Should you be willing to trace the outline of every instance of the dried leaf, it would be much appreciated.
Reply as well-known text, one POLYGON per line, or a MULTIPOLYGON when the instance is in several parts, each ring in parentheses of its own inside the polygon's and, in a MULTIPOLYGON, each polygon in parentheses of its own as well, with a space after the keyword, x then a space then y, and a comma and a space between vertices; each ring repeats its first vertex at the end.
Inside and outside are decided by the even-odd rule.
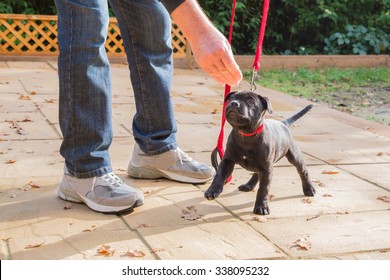
POLYGON ((33 189, 37 189, 41 188, 41 186, 32 181, 30 181, 27 185, 31 187, 33 189))
POLYGON ((321 182, 317 185, 320 187, 325 187, 327 186, 323 183, 321 182))
POLYGON ((321 196, 325 197, 334 197, 330 194, 326 193, 321 196))
POLYGON ((387 203, 390 203, 390 196, 379 196, 377 199, 387 203))
POLYGON ((201 218, 203 216, 199 214, 198 215, 196 207, 193 205, 191 206, 186 206, 187 210, 182 210, 182 215, 181 217, 187 220, 196 220, 201 218))
POLYGON ((30 91, 31 96, 32 95, 36 95, 38 93, 35 91, 30 91))
POLYGON ((43 243, 33 244, 28 245, 23 249, 31 249, 40 247, 46 242, 41 242, 43 243))
POLYGON ((103 245, 97 249, 97 253, 101 255, 107 256, 110 257, 108 256, 113 256, 116 250, 110 246, 108 245, 103 245))
POLYGON ((218 109, 215 108, 211 113, 212 114, 217 114, 218 110, 218 109))
POLYGON ((26 116, 21 122, 31 122, 33 121, 29 118, 31 117, 26 116))
POLYGON ((303 203, 309 204, 313 202, 312 201, 311 198, 305 198, 300 201, 303 203))
POLYGON ((7 160, 6 159, 5 164, 12 164, 16 162, 17 161, 12 159, 11 160, 7 160))
POLYGON ((151 252, 154 253, 167 251, 165 249, 161 248, 152 248, 151 252))
POLYGON ((301 238, 295 241, 290 248, 295 247, 300 250, 306 250, 306 251, 310 249, 312 244, 311 243, 308 239, 307 237, 303 237, 305 238, 301 238))
POLYGON ((266 217, 262 217, 256 216, 252 218, 251 221, 256 221, 262 223, 266 223, 268 221, 266 217))
POLYGON ((127 253, 124 254, 124 256, 130 257, 141 258, 145 256, 146 255, 143 251, 139 250, 128 250, 127 253))
POLYGON ((19 99, 22 100, 31 100, 31 97, 27 95, 21 94, 20 93, 19 99))
POLYGON ((67 203, 64 207, 64 210, 70 210, 72 206, 72 204, 71 203, 67 203))
POLYGON ((55 99, 45 99, 45 102, 48 103, 56 103, 57 100, 55 99))
POLYGON ((332 175, 336 174, 338 174, 340 173, 336 170, 325 170, 321 172, 323 174, 332 175))
POLYGON ((320 217, 323 213, 323 211, 320 211, 319 213, 314 216, 310 217, 307 218, 306 221, 309 221, 320 217))
POLYGON ((81 232, 91 232, 95 230, 96 228, 96 227, 94 224, 90 229, 86 229, 81 232))
POLYGON ((154 227, 148 224, 142 223, 143 224, 138 224, 138 227, 136 228, 143 228, 154 227))
POLYGON ((385 154, 383 152, 379 152, 375 155, 378 156, 383 156, 385 154))
POLYGON ((336 214, 343 215, 351 214, 348 212, 350 211, 345 210, 343 211, 337 211, 336 214))
POLYGON ((271 194, 269 195, 268 196, 268 200, 270 201, 274 199, 275 197, 275 195, 271 194))

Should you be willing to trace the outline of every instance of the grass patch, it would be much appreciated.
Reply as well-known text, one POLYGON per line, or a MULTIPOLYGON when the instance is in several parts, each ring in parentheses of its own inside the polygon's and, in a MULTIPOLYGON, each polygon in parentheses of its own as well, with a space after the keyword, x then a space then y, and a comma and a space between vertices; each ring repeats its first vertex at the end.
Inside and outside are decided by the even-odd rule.
MULTIPOLYGON (((390 124, 390 68, 364 68, 350 69, 330 68, 314 70, 301 68, 293 71, 285 70, 280 70, 260 71, 256 83, 262 86, 292 95, 301 97, 316 102, 326 104, 334 108, 371 120, 387 124, 390 124)), ((251 73, 248 72, 244 74, 249 81, 251 73)))

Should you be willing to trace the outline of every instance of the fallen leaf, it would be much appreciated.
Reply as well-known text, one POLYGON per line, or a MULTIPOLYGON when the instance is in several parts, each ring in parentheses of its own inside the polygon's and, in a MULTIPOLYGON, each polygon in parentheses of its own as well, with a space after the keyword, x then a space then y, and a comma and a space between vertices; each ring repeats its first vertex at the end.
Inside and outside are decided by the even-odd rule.
POLYGON ((379 152, 375 155, 378 156, 383 156, 385 154, 383 152, 379 152))
POLYGON ((152 227, 154 226, 150 226, 152 225, 141 223, 143 224, 138 224, 138 227, 136 228, 145 228, 152 227))
POLYGON ((268 200, 270 201, 274 199, 275 197, 275 195, 271 194, 269 195, 268 196, 268 200))
POLYGON ((72 204, 71 203, 67 203, 64 207, 64 210, 70 210, 72 206, 72 204))
POLYGON ((101 255, 108 256, 113 256, 116 250, 110 246, 108 245, 103 245, 97 249, 97 253, 101 255))
POLYGON ((250 220, 259 222, 263 223, 266 223, 268 221, 266 217, 262 217, 256 216, 254 217, 250 220))
POLYGON ((326 185, 324 183, 320 182, 319 182, 318 186, 321 187, 326 187, 326 185))
POLYGON ((148 190, 142 193, 146 195, 152 193, 152 190, 148 190))
POLYGON ((123 256, 131 257, 140 258, 144 257, 146 255, 143 251, 139 250, 128 250, 123 256))
POLYGON ((27 185, 31 187, 33 189, 38 189, 42 187, 36 183, 32 181, 30 181, 27 185))
POLYGON ((349 214, 349 211, 345 210, 343 211, 337 211, 336 214, 345 215, 349 214))
POLYGON ((12 164, 16 162, 17 161, 12 159, 11 160, 7 160, 6 159, 5 164, 12 164))
POLYGON ((320 217, 323 213, 323 211, 320 211, 319 213, 314 216, 310 217, 307 218, 306 221, 309 221, 320 217))
POLYGON ((29 118, 31 117, 26 116, 21 122, 31 122, 33 121, 29 118))
POLYGON ((96 227, 94 224, 90 229, 86 229, 81 232, 91 232, 95 230, 96 228, 96 227))
POLYGON ((218 111, 219 110, 215 108, 211 113, 212 114, 216 114, 218 111))
POLYGON ((306 250, 306 251, 310 249, 312 244, 311 243, 308 239, 309 238, 305 237, 303 238, 299 238, 298 240, 294 241, 291 247, 289 248, 295 247, 300 250, 306 250))
POLYGON ((334 197, 330 194, 326 193, 321 196, 325 197, 334 197))
POLYGON ((312 203, 312 202, 311 198, 305 198, 300 201, 303 203, 307 203, 308 204, 312 203))
POLYGON ((27 95, 21 94, 20 93, 19 99, 22 100, 31 100, 31 97, 27 95))
POLYGON ((390 196, 379 196, 377 199, 387 203, 390 203, 390 196))
POLYGON ((154 253, 167 251, 165 249, 161 248, 152 248, 151 252, 154 253))
POLYGON ((187 210, 182 210, 182 215, 181 217, 187 220, 195 220, 200 219, 202 215, 198 214, 197 211, 196 207, 193 205, 191 206, 186 206, 187 210))
POLYGON ((46 242, 41 242, 43 243, 33 244, 28 245, 23 249, 31 249, 40 247, 46 242))
POLYGON ((332 175, 340 173, 336 170, 325 170, 320 173, 330 175, 332 175))
POLYGON ((32 95, 36 95, 38 93, 35 91, 30 91, 31 96, 32 95))
POLYGON ((45 99, 45 102, 48 103, 56 103, 57 100, 55 99, 45 99))

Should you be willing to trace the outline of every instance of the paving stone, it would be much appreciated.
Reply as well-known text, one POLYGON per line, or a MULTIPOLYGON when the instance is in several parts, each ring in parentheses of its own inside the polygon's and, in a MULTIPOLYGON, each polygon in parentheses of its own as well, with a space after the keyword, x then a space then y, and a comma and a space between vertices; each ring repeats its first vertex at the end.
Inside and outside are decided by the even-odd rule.
POLYGON ((59 135, 57 133, 54 127, 50 125, 40 112, 26 112, 25 114, 13 113, 0 113, 0 135, 3 140, 23 140, 27 139, 31 140, 34 139, 38 140, 55 139, 59 139, 59 135))
POLYGON ((0 141, 0 178, 12 178, 19 174, 25 177, 37 177, 54 176, 62 174, 64 161, 59 152, 60 144, 61 144, 60 140, 43 140, 38 143, 36 140, 28 140, 24 141, 0 141), (14 161, 13 163, 9 163, 8 161, 14 161))
POLYGON ((144 259, 154 259, 152 255, 135 233, 130 231, 124 223, 116 215, 106 215, 90 211, 85 205, 66 202, 58 198, 55 192, 55 186, 43 186, 39 189, 21 192, 14 198, 1 198, 1 239, 8 239, 12 259, 109 259, 97 254, 97 250, 101 245, 108 244, 117 251, 110 259, 129 259, 125 254, 130 250, 142 250, 146 254, 144 259), (43 244, 37 248, 25 249, 29 245, 37 245, 43 244), (71 205, 69 211, 63 208, 67 205, 71 205))
MULTIPOLYGON (((145 194, 145 204, 132 212, 117 216, 97 213, 80 204, 66 202, 57 197, 56 188, 62 177, 64 160, 58 153, 61 142, 58 120, 58 91, 57 62, 44 63, 9 62, 0 64, 1 73, 0 86, 0 244, 0 259, 109 259, 134 260, 126 252, 139 250, 146 254, 141 259, 326 259, 389 259, 389 204, 376 198, 389 195, 389 176, 390 148, 387 127, 364 121, 316 105, 311 112, 291 127, 291 131, 302 151, 318 194, 309 200, 303 195, 299 177, 295 169, 284 159, 277 163, 270 192, 273 196, 270 202, 271 214, 262 220, 252 213, 256 193, 241 193, 236 188, 248 180, 251 174, 240 167, 235 168, 232 182, 226 185, 224 193, 216 200, 208 201, 202 196, 210 183, 196 185, 179 183, 164 179, 152 180, 132 179, 125 173, 135 144, 130 126, 135 112, 134 100, 127 65, 121 64, 112 66, 114 137, 110 152, 114 171, 128 184, 141 189, 145 194), (27 131, 28 135, 17 135, 5 120, 21 120, 28 116, 33 121, 18 123, 27 131), (192 222, 182 218, 182 211, 193 205, 201 216, 192 222), (105 244, 117 250, 111 258, 97 255, 97 249, 105 244), (311 249, 304 251, 292 246, 295 241, 305 237, 311 242, 311 249), (31 100, 19 100, 21 93, 29 96, 31 100), (321 173, 327 170, 339 172, 333 175, 321 173), (30 249, 24 247, 33 244, 43 245, 30 249), (69 204, 70 210, 64 209, 69 204)), ((210 155, 216 144, 219 133, 224 88, 201 71, 177 69, 173 78, 172 97, 178 129, 177 139, 180 147, 196 160, 210 164, 210 155)), ((307 101, 259 87, 257 91, 270 98, 275 112, 268 118, 283 119, 306 107, 307 101)), ((230 125, 225 125, 225 142, 231 129, 230 125)), ((243 82, 237 89, 248 89, 247 83, 243 82)))
MULTIPOLYGON (((374 185, 360 179, 348 173, 330 166, 310 166, 308 169, 312 179, 316 179, 314 185, 316 187, 317 193, 315 197, 309 198, 303 195, 300 179, 294 167, 278 167, 274 168, 274 174, 269 193, 273 197, 269 202, 271 213, 267 218, 275 218, 299 216, 314 216, 320 213, 349 213, 365 211, 375 211, 388 209, 389 205, 377 199, 380 196, 389 196, 389 192, 374 185), (339 172, 340 173, 332 175, 322 174, 322 172, 327 170, 339 172)), ((233 180, 224 187, 224 191, 218 199, 218 202, 237 215, 243 220, 250 220, 255 216, 252 212, 258 187, 252 192, 247 193, 238 191, 238 187, 250 179, 252 174, 242 169, 237 169, 233 174, 233 180)), ((204 191, 208 188, 208 184, 200 186, 204 191)))
POLYGON ((354 175, 358 177, 378 185, 390 191, 390 172, 389 174, 390 167, 390 163, 385 163, 383 164, 375 164, 369 165, 371 164, 349 165, 345 165, 339 166, 339 168, 349 172, 354 175))
POLYGON ((165 180, 131 180, 124 178, 125 182, 142 190, 145 196, 145 203, 142 207, 138 208, 136 213, 132 213, 124 217, 131 228, 135 229, 144 228, 155 228, 158 232, 162 227, 182 225, 184 226, 204 223, 209 222, 224 221, 234 219, 233 216, 214 202, 206 200, 203 196, 203 192, 193 185, 165 180), (183 217, 183 211, 188 211, 188 207, 194 206, 200 216, 195 220, 189 220, 183 217))
POLYGON ((384 248, 390 248, 390 239, 388 238, 390 230, 390 211, 386 210, 382 211, 367 211, 363 213, 355 213, 347 215, 327 215, 308 221, 303 217, 294 217, 272 220, 266 223, 250 222, 250 224, 260 231, 272 242, 276 244, 283 249, 283 251, 294 258, 304 257, 309 258, 329 255, 337 253, 357 253, 362 251, 377 250, 384 248), (312 246, 306 250, 294 245, 296 241, 303 238, 307 239, 312 246))
POLYGON ((183 226, 170 226, 154 228, 145 228, 139 229, 139 231, 152 248, 157 248, 161 249, 155 253, 162 259, 183 259, 181 260, 198 259, 208 260, 215 259, 221 259, 225 260, 232 259, 260 259, 283 258, 284 254, 282 253, 262 236, 245 223, 241 222, 221 222, 217 223, 211 223, 183 226))
POLYGON ((21 95, 20 93, 15 93, 1 92, 1 98, 0 109, 0 113, 15 113, 22 114, 28 112, 35 112, 38 110, 37 109, 34 103, 30 100, 22 100, 20 99, 21 95))

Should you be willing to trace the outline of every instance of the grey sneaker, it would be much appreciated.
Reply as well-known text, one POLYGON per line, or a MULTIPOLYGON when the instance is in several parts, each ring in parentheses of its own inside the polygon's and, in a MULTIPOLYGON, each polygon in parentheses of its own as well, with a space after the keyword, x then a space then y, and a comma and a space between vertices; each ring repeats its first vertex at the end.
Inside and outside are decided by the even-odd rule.
POLYGON ((109 173, 102 176, 82 179, 69 175, 65 167, 64 176, 58 188, 58 193, 59 197, 65 200, 80 203, 84 203, 91 209, 98 212, 107 213, 117 213, 130 210, 136 207, 143 205, 144 201, 143 193, 139 190, 131 187, 127 185, 113 173, 109 173))
POLYGON ((179 148, 174 149, 158 155, 151 156, 147 155, 141 150, 137 144, 135 144, 131 160, 128 167, 128 173, 131 177, 138 178, 153 179, 162 178, 166 178, 177 181, 188 183, 203 183, 212 179, 215 174, 214 168, 205 164, 199 163, 190 157, 179 148))

